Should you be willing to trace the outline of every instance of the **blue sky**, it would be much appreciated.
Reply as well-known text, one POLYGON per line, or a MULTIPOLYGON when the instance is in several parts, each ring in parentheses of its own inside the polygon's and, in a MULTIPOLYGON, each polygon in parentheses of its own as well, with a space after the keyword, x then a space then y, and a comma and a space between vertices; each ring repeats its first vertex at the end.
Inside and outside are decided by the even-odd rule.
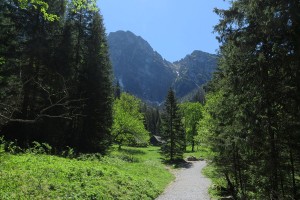
POLYGON ((137 35, 142 37, 149 42, 153 49, 162 55, 166 59, 170 61, 175 61, 180 59, 191 53, 195 50, 200 50, 211 53, 215 53, 219 46, 218 42, 215 38, 217 34, 213 34, 213 26, 217 24, 220 18, 213 12, 214 7, 221 8, 228 8, 229 4, 221 0, 99 0, 98 4, 104 19, 107 33, 118 31, 118 30, 131 31, 137 35))

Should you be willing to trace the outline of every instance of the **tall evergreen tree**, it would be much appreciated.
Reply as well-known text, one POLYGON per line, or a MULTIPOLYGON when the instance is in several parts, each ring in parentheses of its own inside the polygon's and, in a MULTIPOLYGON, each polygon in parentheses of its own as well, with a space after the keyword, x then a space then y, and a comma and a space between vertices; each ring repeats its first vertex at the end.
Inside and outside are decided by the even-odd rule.
POLYGON ((71 98, 78 100, 72 104, 77 108, 78 115, 72 121, 72 130, 70 136, 74 144, 80 151, 89 152, 104 152, 107 147, 111 142, 110 129, 112 125, 112 104, 113 98, 111 65, 109 59, 105 31, 102 21, 102 18, 93 0, 85 1, 72 1, 68 10, 68 15, 66 19, 65 36, 71 48, 68 48, 67 58, 71 64, 71 75, 70 79, 73 84, 70 94, 71 98))
POLYGON ((122 92, 121 87, 119 81, 117 81, 114 87, 114 97, 115 99, 119 99, 121 95, 121 90, 122 92))
POLYGON ((147 106, 146 102, 142 108, 142 112, 144 113, 145 119, 145 126, 148 131, 153 135, 160 135, 161 122, 161 118, 159 109, 148 105, 147 106))
POLYGON ((2 85, 2 91, 11 90, 14 92, 14 101, 3 101, 2 107, 5 111, 1 113, 3 118, 7 122, 1 125, 7 130, 2 132, 11 138, 18 138, 20 142, 25 142, 28 140, 33 140, 46 139, 48 133, 40 134, 40 128, 41 124, 48 124, 45 122, 61 116, 66 113, 54 111, 58 101, 61 97, 63 86, 59 84, 61 79, 56 73, 51 64, 53 60, 51 56, 56 49, 57 35, 60 35, 62 24, 57 20, 63 16, 65 9, 64 1, 60 0, 55 1, 36 1, 29 4, 23 5, 21 1, 4 1, 1 8, 6 19, 6 23, 2 24, 6 30, 9 26, 9 30, 2 34, 5 38, 9 34, 13 45, 2 43, 8 48, 5 52, 7 62, 3 63, 15 70, 4 76, 8 77, 14 77, 15 84, 11 85, 2 85), (43 6, 49 7, 49 9, 42 10, 43 6), (51 17, 51 20, 45 16, 51 17), (12 30, 18 30, 16 33, 12 30), (46 11, 51 13, 53 14, 46 13, 46 11))
POLYGON ((236 199, 299 199, 299 183, 296 178, 299 173, 297 169, 299 165, 299 103, 298 99, 299 93, 299 83, 297 75, 299 71, 299 37, 295 37, 299 30, 299 16, 295 10, 299 9, 300 2, 294 0, 280 1, 238 0, 233 2, 229 10, 215 10, 222 18, 215 29, 220 35, 219 39, 222 43, 220 52, 219 71, 214 78, 211 89, 217 96, 217 101, 212 101, 209 109, 212 121, 210 140, 211 147, 217 153, 214 159, 216 165, 227 181, 230 192, 236 199))
POLYGON ((110 129, 112 125, 112 102, 113 98, 111 66, 108 54, 108 47, 106 41, 105 32, 101 17, 99 13, 95 12, 93 16, 90 29, 91 29, 91 33, 88 39, 88 45, 87 49, 89 53, 86 59, 86 68, 83 69, 81 83, 79 83, 84 85, 82 97, 86 99, 83 113, 85 117, 83 127, 84 136, 82 141, 84 141, 81 148, 97 152, 104 151, 111 142, 110 129))
POLYGON ((166 98, 165 107, 164 112, 162 116, 163 123, 162 124, 162 129, 161 137, 165 142, 162 146, 161 148, 162 152, 168 160, 172 161, 183 158, 183 154, 185 150, 185 134, 180 113, 178 104, 177 103, 174 91, 170 89, 166 98))
POLYGON ((0 63, 1 67, 0 72, 0 101, 0 131, 11 139, 16 139, 25 144, 33 140, 48 142, 56 147, 68 145, 82 151, 104 152, 111 141, 110 134, 110 128, 112 124, 112 104, 111 67, 109 60, 105 33, 102 18, 99 13, 94 0, 38 0, 29 2, 24 0, 10 1, 0 1, 0 63))

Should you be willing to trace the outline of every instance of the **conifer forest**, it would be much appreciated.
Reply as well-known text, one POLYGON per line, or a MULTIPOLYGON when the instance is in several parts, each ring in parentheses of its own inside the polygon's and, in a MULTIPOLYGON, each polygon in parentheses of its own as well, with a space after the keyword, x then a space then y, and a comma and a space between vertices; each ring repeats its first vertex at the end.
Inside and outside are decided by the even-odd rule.
MULTIPOLYGON (((172 181, 177 181, 174 171, 192 168, 189 159, 194 158, 194 162, 204 162, 206 167, 201 172, 213 182, 207 192, 211 199, 258 200, 300 200, 300 0, 228 0, 229 7, 225 9, 215 8, 214 12, 220 20, 212 27, 220 46, 216 55, 210 56, 204 53, 192 54, 179 62, 169 63, 156 52, 143 54, 137 49, 137 67, 146 59, 147 67, 134 70, 129 67, 119 71, 114 65, 118 61, 128 67, 134 58, 127 55, 135 40, 131 33, 124 37, 113 35, 118 41, 110 44, 131 44, 123 50, 109 44, 101 9, 101 1, 91 0, 0 0, 0 199, 156 199, 172 181), (198 72, 200 65, 189 63, 204 55, 201 59, 208 63, 204 71, 198 72), (139 86, 136 82, 124 82, 126 76, 143 82, 136 92, 129 89, 139 86), (151 100, 158 99, 163 91, 166 98, 161 102, 151 100), (155 95, 144 84, 156 83, 152 90, 155 95), (149 60, 148 55, 153 55, 153 62, 149 60), (196 80, 204 76, 204 81, 196 80), (208 69, 214 62, 216 66, 208 69)), ((136 37, 136 44, 146 51, 149 44, 136 37)), ((200 25, 201 19, 194 19, 194 26, 200 25)), ((199 196, 191 199, 207 199, 199 196)))

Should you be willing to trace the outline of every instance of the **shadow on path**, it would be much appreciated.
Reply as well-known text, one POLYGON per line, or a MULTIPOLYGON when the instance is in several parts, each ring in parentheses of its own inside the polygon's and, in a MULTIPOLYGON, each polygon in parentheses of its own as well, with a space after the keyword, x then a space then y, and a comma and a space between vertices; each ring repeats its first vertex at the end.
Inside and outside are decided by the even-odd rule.
POLYGON ((178 160, 172 161, 166 161, 162 160, 163 163, 174 167, 176 169, 188 169, 192 167, 193 167, 193 162, 186 161, 182 159, 178 160))
POLYGON ((193 167, 193 163, 192 162, 188 162, 187 161, 177 164, 176 168, 180 168, 178 169, 183 168, 188 169, 192 167, 193 167))
POLYGON ((176 169, 174 174, 176 178, 165 190, 156 200, 209 200, 210 198, 208 194, 208 189, 211 183, 209 179, 205 177, 201 173, 202 169, 206 166, 206 161, 187 161, 179 164, 178 168, 176 169))

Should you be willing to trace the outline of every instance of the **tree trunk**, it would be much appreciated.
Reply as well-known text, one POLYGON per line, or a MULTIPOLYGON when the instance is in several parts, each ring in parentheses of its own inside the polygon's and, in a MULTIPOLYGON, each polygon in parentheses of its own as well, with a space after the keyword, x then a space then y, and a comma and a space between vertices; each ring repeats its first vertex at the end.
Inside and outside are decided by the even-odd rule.
POLYGON ((194 152, 195 141, 193 136, 192 143, 192 152, 194 152))
POLYGON ((233 199, 237 199, 237 197, 234 185, 232 183, 227 173, 225 173, 225 177, 227 182, 228 188, 229 193, 232 195, 233 199))
POLYGON ((291 147, 289 147, 290 151, 289 150, 290 158, 291 170, 292 176, 293 192, 294 199, 298 198, 297 197, 297 189, 296 185, 295 172, 294 160, 293 153, 291 147))
POLYGON ((171 110, 170 119, 170 137, 171 135, 170 139, 171 141, 170 148, 170 160, 173 161, 174 157, 174 139, 173 124, 173 109, 171 110))

